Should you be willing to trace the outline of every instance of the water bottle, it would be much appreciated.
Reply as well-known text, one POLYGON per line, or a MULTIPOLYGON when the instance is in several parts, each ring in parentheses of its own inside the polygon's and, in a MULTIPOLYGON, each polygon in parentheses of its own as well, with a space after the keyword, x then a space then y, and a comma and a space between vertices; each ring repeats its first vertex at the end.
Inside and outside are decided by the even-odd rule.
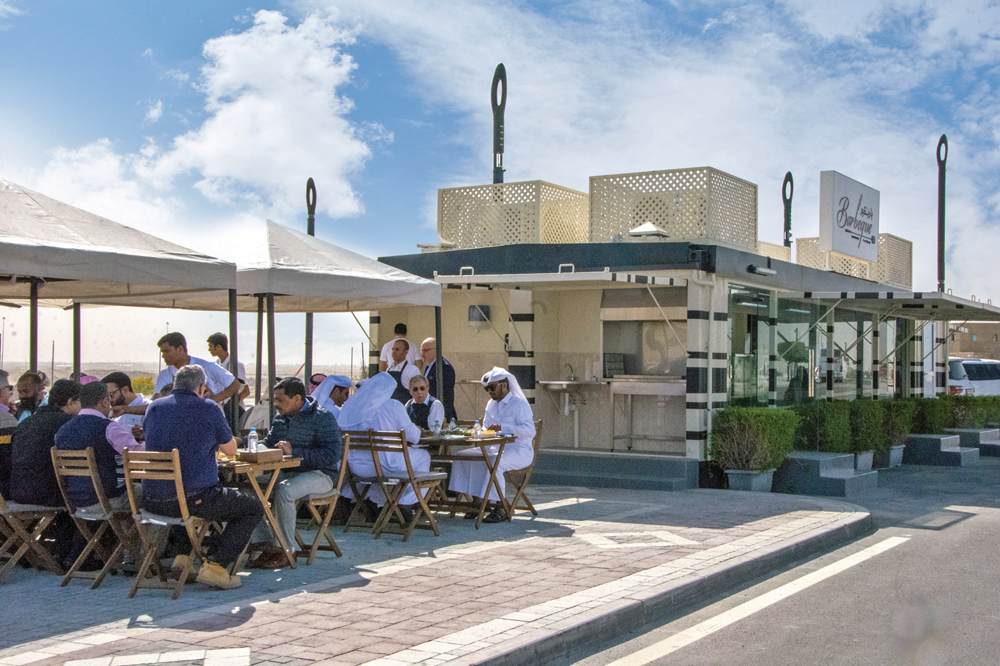
POLYGON ((441 429, 441 425, 440 420, 435 420, 431 429, 434 435, 437 436, 440 434, 441 429))
POLYGON ((481 439, 482 430, 480 422, 477 420, 474 425, 472 432, 473 439, 481 439))
POLYGON ((247 451, 250 453, 256 453, 258 450, 258 435, 256 429, 252 429, 248 435, 247 440, 247 451))
POLYGON ((453 431, 457 429, 457 425, 456 420, 455 418, 452 418, 449 423, 448 429, 449 431, 453 431))

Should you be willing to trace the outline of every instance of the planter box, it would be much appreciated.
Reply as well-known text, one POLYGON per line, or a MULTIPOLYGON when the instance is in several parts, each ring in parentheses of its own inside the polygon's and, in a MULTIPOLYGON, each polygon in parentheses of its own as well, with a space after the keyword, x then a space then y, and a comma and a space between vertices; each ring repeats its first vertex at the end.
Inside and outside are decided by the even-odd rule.
POLYGON ((726 474, 729 482, 729 489, 734 490, 761 492, 770 492, 772 487, 774 468, 763 472, 738 470, 726 470, 726 474))
POLYGON ((872 471, 873 459, 874 451, 865 451, 867 452, 855 453, 854 456, 854 466, 856 471, 863 472, 868 472, 872 471))
POLYGON ((905 444, 891 447, 889 450, 874 452, 873 466, 877 468, 898 467, 902 465, 904 450, 906 448, 905 444))

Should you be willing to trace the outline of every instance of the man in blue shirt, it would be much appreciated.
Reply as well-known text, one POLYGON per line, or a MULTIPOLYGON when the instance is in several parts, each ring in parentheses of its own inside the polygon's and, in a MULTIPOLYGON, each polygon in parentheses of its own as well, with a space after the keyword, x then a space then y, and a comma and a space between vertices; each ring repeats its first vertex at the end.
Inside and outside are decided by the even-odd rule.
MULTIPOLYGON (((333 414, 318 405, 315 397, 307 396, 304 382, 293 377, 281 380, 274 388, 273 401, 278 413, 271 424, 266 441, 267 446, 281 449, 284 453, 301 459, 301 466, 289 473, 289 477, 279 483, 275 489, 273 505, 275 517, 286 543, 293 547, 293 556, 298 557, 295 538, 296 501, 309 495, 322 495, 330 493, 336 486, 342 450, 342 433, 333 414)), ((251 566, 267 569, 281 568, 289 564, 286 554, 272 540, 272 547, 264 552, 251 566)))
MULTIPOLYGON (((185 365, 177 371, 170 396, 153 401, 147 410, 145 423, 146 449, 150 451, 169 451, 178 448, 183 483, 189 514, 213 521, 224 522, 225 526, 217 546, 199 570, 197 581, 221 589, 240 588, 241 580, 232 569, 264 514, 263 508, 256 496, 223 486, 219 482, 216 452, 220 450, 228 456, 235 457, 236 444, 224 415, 216 403, 204 397, 208 390, 205 371, 200 365, 185 365)), ((173 481, 144 480, 144 508, 156 514, 179 517, 180 509, 173 481)))

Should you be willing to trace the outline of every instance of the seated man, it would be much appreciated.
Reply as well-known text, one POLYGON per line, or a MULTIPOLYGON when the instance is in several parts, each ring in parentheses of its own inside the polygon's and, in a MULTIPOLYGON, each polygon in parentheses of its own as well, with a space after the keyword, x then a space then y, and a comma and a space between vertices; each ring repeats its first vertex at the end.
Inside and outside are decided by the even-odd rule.
MULTIPOLYGON (((505 447, 496 473, 501 489, 505 486, 503 472, 510 470, 521 469, 530 465, 534 458, 533 440, 535 433, 533 413, 515 377, 501 368, 496 367, 483 376, 481 381, 491 398, 486 406, 483 425, 486 429, 517 438, 505 447)), ((489 471, 484 461, 457 461, 453 463, 449 489, 481 500, 488 492, 490 501, 499 502, 500 497, 492 483, 488 489, 489 471)), ((497 503, 483 522, 496 523, 507 520, 507 514, 501 503, 497 503)), ((469 449, 458 452, 458 455, 480 455, 480 449, 469 449)), ((465 517, 475 518, 474 512, 465 517)))
POLYGON ((112 414, 116 421, 130 428, 136 436, 135 428, 143 426, 145 415, 144 411, 150 401, 144 396, 133 391, 132 382, 129 376, 123 372, 116 371, 105 376, 100 382, 107 384, 112 407, 112 414), (125 413, 124 407, 142 408, 143 413, 125 413))
MULTIPOLYGON (((373 429, 377 431, 405 432, 407 442, 414 444, 419 442, 421 431, 410 420, 403 405, 391 397, 397 385, 396 380, 387 373, 380 373, 360 384, 360 388, 344 404, 338 422, 342 430, 349 431, 373 429)), ((375 472, 373 459, 369 451, 350 451, 348 459, 350 470, 357 476, 372 476, 375 472)), ((430 471, 430 454, 427 450, 412 448, 408 451, 413 471, 430 471)), ((402 453, 384 453, 378 453, 383 469, 406 470, 402 453)), ((417 500, 413 488, 408 488, 400 500, 400 505, 410 511, 417 500)), ((385 497, 379 488, 372 487, 366 498, 379 506, 385 505, 385 497)), ((354 497, 348 488, 343 490, 345 497, 354 497)))
POLYGON ((425 430, 431 430, 435 422, 440 426, 444 426, 444 410, 443 403, 429 394, 429 387, 426 378, 420 375, 410 378, 409 389, 412 399, 404 406, 411 421, 416 425, 425 430))
MULTIPOLYGON (((12 412, 10 405, 13 387, 9 381, 9 372, 0 369, 0 436, 5 438, 10 435, 18 424, 18 420, 12 412)), ((11 467, 11 452, 9 446, 0 445, 0 495, 9 499, 11 467)))
POLYGON ((409 361, 407 357, 409 344, 405 339, 398 339, 393 342, 391 350, 391 363, 386 372, 397 381, 397 386, 391 397, 404 405, 410 398, 408 388, 410 379, 415 376, 420 376, 421 372, 416 365, 409 361))
POLYGON ((17 381, 17 390, 18 398, 15 416, 19 422, 24 420, 35 412, 41 403, 44 390, 43 382, 41 376, 33 372, 29 371, 22 374, 17 381))
MULTIPOLYGON (((107 417, 112 409, 107 385, 99 381, 83 385, 80 390, 80 411, 56 431, 54 440, 57 449, 82 451, 88 448, 93 449, 97 469, 103 489, 114 511, 131 513, 125 486, 118 483, 116 457, 121 455, 125 448, 142 451, 145 446, 135 440, 129 429, 107 417)), ((65 479, 66 494, 80 510, 100 511, 99 502, 91 481, 88 477, 72 476, 65 479)))
MULTIPOLYGON (((273 505, 275 517, 286 543, 293 549, 294 557, 299 556, 295 539, 296 501, 309 495, 324 495, 334 490, 337 481, 342 448, 342 434, 333 415, 318 405, 315 396, 306 396, 304 382, 293 377, 280 381, 274 388, 274 403, 277 413, 269 430, 266 441, 267 446, 281 449, 284 453, 301 459, 301 466, 287 471, 285 479, 278 484, 275 490, 273 505)), ((271 549, 266 550, 251 566, 268 569, 280 568, 289 564, 285 553, 274 539, 271 549)))
MULTIPOLYGON (((19 424, 12 437, 12 471, 9 499, 20 503, 47 506, 64 506, 64 501, 59 489, 52 462, 51 449, 55 444, 55 436, 58 430, 80 411, 80 385, 68 379, 61 379, 56 381, 48 395, 48 403, 40 407, 37 412, 19 424)), ((69 555, 76 529, 66 513, 60 513, 45 533, 54 539, 53 555, 62 563, 69 555)))
POLYGON ((353 383, 349 377, 341 375, 331 375, 326 377, 311 391, 311 395, 315 397, 319 405, 334 415, 334 417, 339 417, 342 406, 349 396, 353 383))
MULTIPOLYGON (((208 390, 205 371, 200 365, 187 365, 177 371, 170 396, 156 400, 149 406, 145 423, 146 445, 150 451, 170 451, 176 447, 179 452, 182 479, 188 508, 191 515, 224 523, 225 527, 210 559, 206 559, 198 571, 197 581, 222 589, 240 588, 241 579, 232 569, 248 543, 254 530, 264 515, 263 507, 254 495, 222 486, 219 482, 216 452, 220 450, 228 456, 236 456, 236 443, 222 410, 212 401, 204 397, 208 390)), ((160 515, 181 517, 174 481, 144 480, 144 505, 147 510, 160 515)))

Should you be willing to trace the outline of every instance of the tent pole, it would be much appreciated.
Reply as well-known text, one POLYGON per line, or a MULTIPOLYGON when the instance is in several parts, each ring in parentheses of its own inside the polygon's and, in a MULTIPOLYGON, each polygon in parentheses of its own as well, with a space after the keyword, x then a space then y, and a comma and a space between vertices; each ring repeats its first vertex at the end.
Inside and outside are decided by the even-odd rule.
POLYGON ((435 372, 435 395, 444 405, 443 386, 443 377, 444 373, 443 366, 442 341, 441 337, 442 333, 442 327, 441 306, 435 306, 435 328, 436 364, 438 366, 435 372))
POLYGON ((32 373, 37 372, 38 368, 38 279, 34 277, 30 277, 30 338, 29 361, 29 368, 32 373))
MULTIPOLYGON (((313 312, 305 313, 305 343, 304 382, 308 388, 313 372, 313 312)), ((315 210, 317 201, 315 185, 313 179, 309 177, 306 186, 307 220, 307 234, 315 237, 315 210)))
MULTIPOLYGON (((229 315, 229 345, 230 365, 233 375, 238 379, 238 332, 237 309, 237 294, 235 289, 230 289, 228 293, 229 315)), ((230 424, 234 435, 238 434, 239 426, 239 397, 242 392, 242 386, 239 385, 236 395, 229 400, 229 412, 230 424)))
POLYGON ((268 379, 269 417, 268 428, 273 420, 275 415, 275 406, 273 402, 273 394, 276 376, 276 350, 274 312, 274 294, 270 292, 266 295, 267 303, 268 354, 268 379))
POLYGON ((258 295, 257 326, 256 360, 255 377, 255 404, 259 404, 261 400, 262 376, 263 350, 264 295, 258 295))
POLYGON ((77 382, 80 382, 81 370, 81 304, 78 302, 74 302, 73 307, 73 370, 72 379, 77 382))

